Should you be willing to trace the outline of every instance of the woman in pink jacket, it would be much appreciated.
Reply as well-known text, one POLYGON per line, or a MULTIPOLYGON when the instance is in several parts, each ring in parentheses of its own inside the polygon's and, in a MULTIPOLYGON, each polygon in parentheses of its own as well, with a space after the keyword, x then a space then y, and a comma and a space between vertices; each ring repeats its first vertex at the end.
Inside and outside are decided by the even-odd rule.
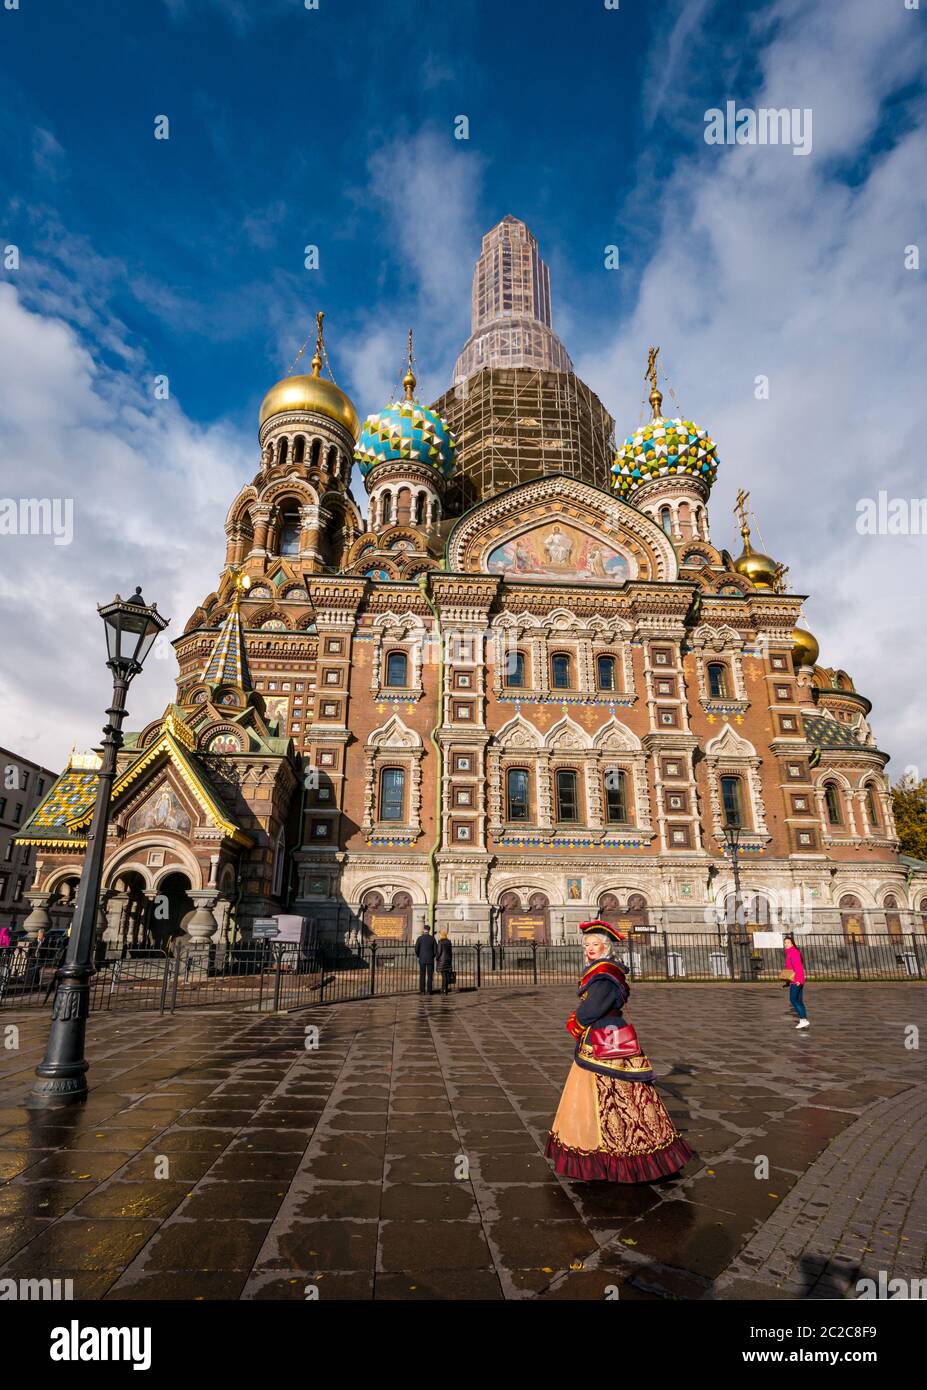
POLYGON ((783 940, 785 951, 785 969, 793 971, 789 986, 789 997, 791 1006, 795 1011, 798 1017, 797 1029, 804 1029, 810 1026, 803 1000, 803 991, 805 980, 805 974, 801 952, 795 944, 793 937, 786 935, 783 940))

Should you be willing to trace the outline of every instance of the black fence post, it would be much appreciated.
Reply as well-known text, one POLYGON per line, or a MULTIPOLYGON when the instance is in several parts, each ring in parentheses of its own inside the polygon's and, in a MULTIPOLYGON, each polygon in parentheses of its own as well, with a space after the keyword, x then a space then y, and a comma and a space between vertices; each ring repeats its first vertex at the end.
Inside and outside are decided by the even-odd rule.
POLYGON ((255 956, 253 960, 258 972, 259 983, 258 1004, 258 1013, 262 1011, 264 977, 266 961, 266 938, 261 938, 261 952, 259 957, 255 956))
POLYGON ((375 996, 376 992, 376 978, 377 956, 377 942, 373 941, 370 948, 371 952, 370 984, 369 995, 371 997, 375 996))
POLYGON ((176 1008, 181 962, 182 948, 178 942, 175 946, 173 962, 174 966, 173 975, 172 995, 171 999, 170 1012, 175 1012, 176 1008))
POLYGON ((276 959, 276 964, 273 1008, 275 1012, 279 1011, 282 982, 283 945, 278 945, 273 948, 276 959))
POLYGON ((538 946, 536 941, 532 941, 532 976, 534 985, 538 985, 538 973, 537 958, 538 946))
POLYGON ((664 960, 665 979, 669 981, 671 977, 670 973, 669 954, 669 948, 667 932, 663 929, 662 933, 664 960))
POLYGON ((476 987, 477 989, 481 988, 481 959, 482 945, 478 940, 475 947, 476 953, 476 987))
POLYGON ((159 1008, 159 1013, 163 1015, 165 1008, 167 992, 170 975, 170 970, 171 960, 169 956, 165 956, 162 977, 162 984, 159 1008))
POLYGON ((850 939, 857 981, 862 978, 860 964, 857 939, 854 934, 850 939))

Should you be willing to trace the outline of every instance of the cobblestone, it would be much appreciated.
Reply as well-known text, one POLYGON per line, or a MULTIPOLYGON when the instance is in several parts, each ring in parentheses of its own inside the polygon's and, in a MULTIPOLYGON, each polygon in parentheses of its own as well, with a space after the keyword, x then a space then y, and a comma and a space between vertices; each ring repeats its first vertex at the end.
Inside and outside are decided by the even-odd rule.
POLYGON ((571 1057, 562 1021, 575 1002, 571 989, 505 989, 425 999, 404 996, 269 1016, 200 1013, 163 1017, 92 1017, 89 1029, 92 1092, 86 1106, 40 1113, 23 1107, 47 1029, 47 1017, 21 1017, 20 1048, 0 1053, 0 1274, 71 1276, 77 1298, 306 1298, 307 1285, 328 1299, 603 1299, 650 1299, 852 1297, 859 1277, 921 1277, 927 1255, 927 1089, 920 1055, 904 1048, 904 1027, 922 1015, 927 994, 916 985, 818 986, 808 999, 813 1028, 796 1034, 776 990, 727 985, 641 985, 629 1011, 655 1064, 661 1095, 697 1155, 680 1177, 660 1184, 631 1187, 561 1183, 543 1158, 543 1146, 571 1057), (319 1047, 307 1051, 305 1028, 319 1028, 319 1047))

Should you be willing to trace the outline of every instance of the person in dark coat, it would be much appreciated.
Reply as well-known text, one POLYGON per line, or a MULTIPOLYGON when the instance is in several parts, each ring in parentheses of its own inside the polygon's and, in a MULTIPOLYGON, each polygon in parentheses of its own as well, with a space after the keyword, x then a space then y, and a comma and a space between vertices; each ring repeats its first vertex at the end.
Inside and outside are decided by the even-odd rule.
POLYGON ((453 959, 452 946, 447 933, 443 931, 438 942, 435 964, 442 976, 442 993, 446 996, 449 992, 453 967, 453 959))
POLYGON ((436 950, 435 937, 425 929, 417 939, 414 948, 419 964, 419 993, 431 995, 433 991, 433 979, 436 950))

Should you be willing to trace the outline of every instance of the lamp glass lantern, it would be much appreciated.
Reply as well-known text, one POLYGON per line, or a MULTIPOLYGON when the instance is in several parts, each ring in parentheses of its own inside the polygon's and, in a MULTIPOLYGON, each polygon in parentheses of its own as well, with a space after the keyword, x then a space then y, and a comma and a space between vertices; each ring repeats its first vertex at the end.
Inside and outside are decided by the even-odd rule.
POLYGON ((113 670, 131 676, 140 670, 156 638, 168 626, 168 621, 159 614, 155 605, 146 605, 139 586, 130 599, 124 601, 118 593, 114 601, 98 608, 105 625, 108 654, 108 663, 113 670))

